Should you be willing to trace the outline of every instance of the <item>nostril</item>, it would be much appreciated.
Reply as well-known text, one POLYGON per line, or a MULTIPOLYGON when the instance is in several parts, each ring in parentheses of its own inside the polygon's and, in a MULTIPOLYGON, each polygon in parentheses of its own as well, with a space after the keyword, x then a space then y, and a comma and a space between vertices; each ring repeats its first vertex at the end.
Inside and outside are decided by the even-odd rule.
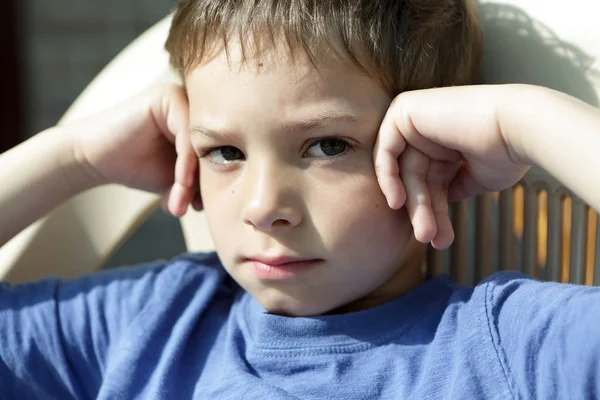
POLYGON ((277 219, 277 220, 273 222, 273 226, 285 226, 290 225, 290 222, 288 220, 282 219, 277 219))

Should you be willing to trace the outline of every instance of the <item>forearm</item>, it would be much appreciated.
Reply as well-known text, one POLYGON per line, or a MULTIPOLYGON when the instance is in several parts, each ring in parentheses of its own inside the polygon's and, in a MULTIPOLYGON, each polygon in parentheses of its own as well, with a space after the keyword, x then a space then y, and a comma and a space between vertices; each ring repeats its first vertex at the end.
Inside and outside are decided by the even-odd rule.
POLYGON ((600 110, 564 94, 537 87, 523 86, 514 86, 509 89, 517 92, 505 97, 507 101, 501 104, 498 111, 499 126, 503 133, 507 134, 518 156, 526 163, 540 166, 554 176, 596 210, 600 210, 600 110))
POLYGON ((68 136, 62 128, 53 128, 37 135, 0 156, 0 247, 22 230, 61 203, 73 196, 91 187, 91 183, 78 165, 69 140, 68 136))

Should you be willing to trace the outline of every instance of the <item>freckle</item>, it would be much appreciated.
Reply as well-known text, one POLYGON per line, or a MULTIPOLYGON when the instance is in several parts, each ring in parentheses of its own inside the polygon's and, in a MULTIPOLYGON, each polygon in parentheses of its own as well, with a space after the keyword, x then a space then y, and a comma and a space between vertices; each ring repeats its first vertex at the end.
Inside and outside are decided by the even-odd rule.
POLYGON ((263 63, 259 63, 258 65, 259 67, 263 67, 263 63))

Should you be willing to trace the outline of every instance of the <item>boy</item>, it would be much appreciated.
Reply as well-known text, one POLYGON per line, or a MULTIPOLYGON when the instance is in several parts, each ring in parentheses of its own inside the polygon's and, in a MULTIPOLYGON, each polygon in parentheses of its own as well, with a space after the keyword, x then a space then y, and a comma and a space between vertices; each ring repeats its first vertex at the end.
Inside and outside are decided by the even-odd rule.
MULTIPOLYGON (((512 398, 590 398, 597 394, 600 341, 593 317, 598 312, 599 289, 537 282, 515 274, 499 274, 474 289, 456 287, 442 277, 423 282, 416 261, 422 251, 412 237, 445 248, 452 240, 446 197, 459 198, 512 185, 533 162, 549 170, 597 209, 600 205, 600 178, 578 179, 582 172, 599 168, 594 149, 600 148, 598 112, 568 97, 545 89, 522 86, 448 88, 403 93, 395 98, 384 83, 327 49, 313 59, 288 59, 285 50, 263 51, 248 64, 233 44, 227 57, 220 51, 198 64, 183 65, 190 115, 181 89, 144 95, 92 120, 44 133, 0 157, 0 181, 8 181, 25 155, 39 154, 38 163, 23 170, 21 182, 11 182, 1 197, 0 238, 6 240, 30 221, 67 197, 96 184, 115 182, 161 192, 172 186, 167 207, 179 216, 192 200, 196 167, 191 150, 198 152, 202 200, 218 255, 186 255, 170 263, 108 272, 70 282, 52 280, 0 290, 0 383, 7 398, 512 398), (176 158, 168 142, 177 141, 176 184, 165 171, 172 170, 176 158)), ((202 4, 208 14, 239 18, 230 8, 215 9, 207 2, 182 2, 173 27, 185 20, 191 33, 202 4)), ((402 21, 417 31, 420 12, 402 21)), ((340 11, 352 10, 352 2, 343 2, 340 11)), ((278 8, 245 10, 258 13, 278 8)))

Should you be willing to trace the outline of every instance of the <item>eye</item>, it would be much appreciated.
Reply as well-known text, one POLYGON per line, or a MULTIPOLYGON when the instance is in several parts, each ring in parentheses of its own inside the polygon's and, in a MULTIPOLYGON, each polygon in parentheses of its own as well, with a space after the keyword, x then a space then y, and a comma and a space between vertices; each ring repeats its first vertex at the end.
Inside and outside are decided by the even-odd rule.
POLYGON ((215 148, 211 149, 206 152, 203 157, 209 157, 210 161, 216 164, 227 164, 236 161, 244 159, 244 155, 238 148, 231 146, 222 146, 215 148))
POLYGON ((328 138, 319 140, 313 143, 310 148, 306 152, 307 156, 316 158, 323 157, 330 157, 342 154, 351 148, 349 143, 341 139, 333 138, 328 138))

